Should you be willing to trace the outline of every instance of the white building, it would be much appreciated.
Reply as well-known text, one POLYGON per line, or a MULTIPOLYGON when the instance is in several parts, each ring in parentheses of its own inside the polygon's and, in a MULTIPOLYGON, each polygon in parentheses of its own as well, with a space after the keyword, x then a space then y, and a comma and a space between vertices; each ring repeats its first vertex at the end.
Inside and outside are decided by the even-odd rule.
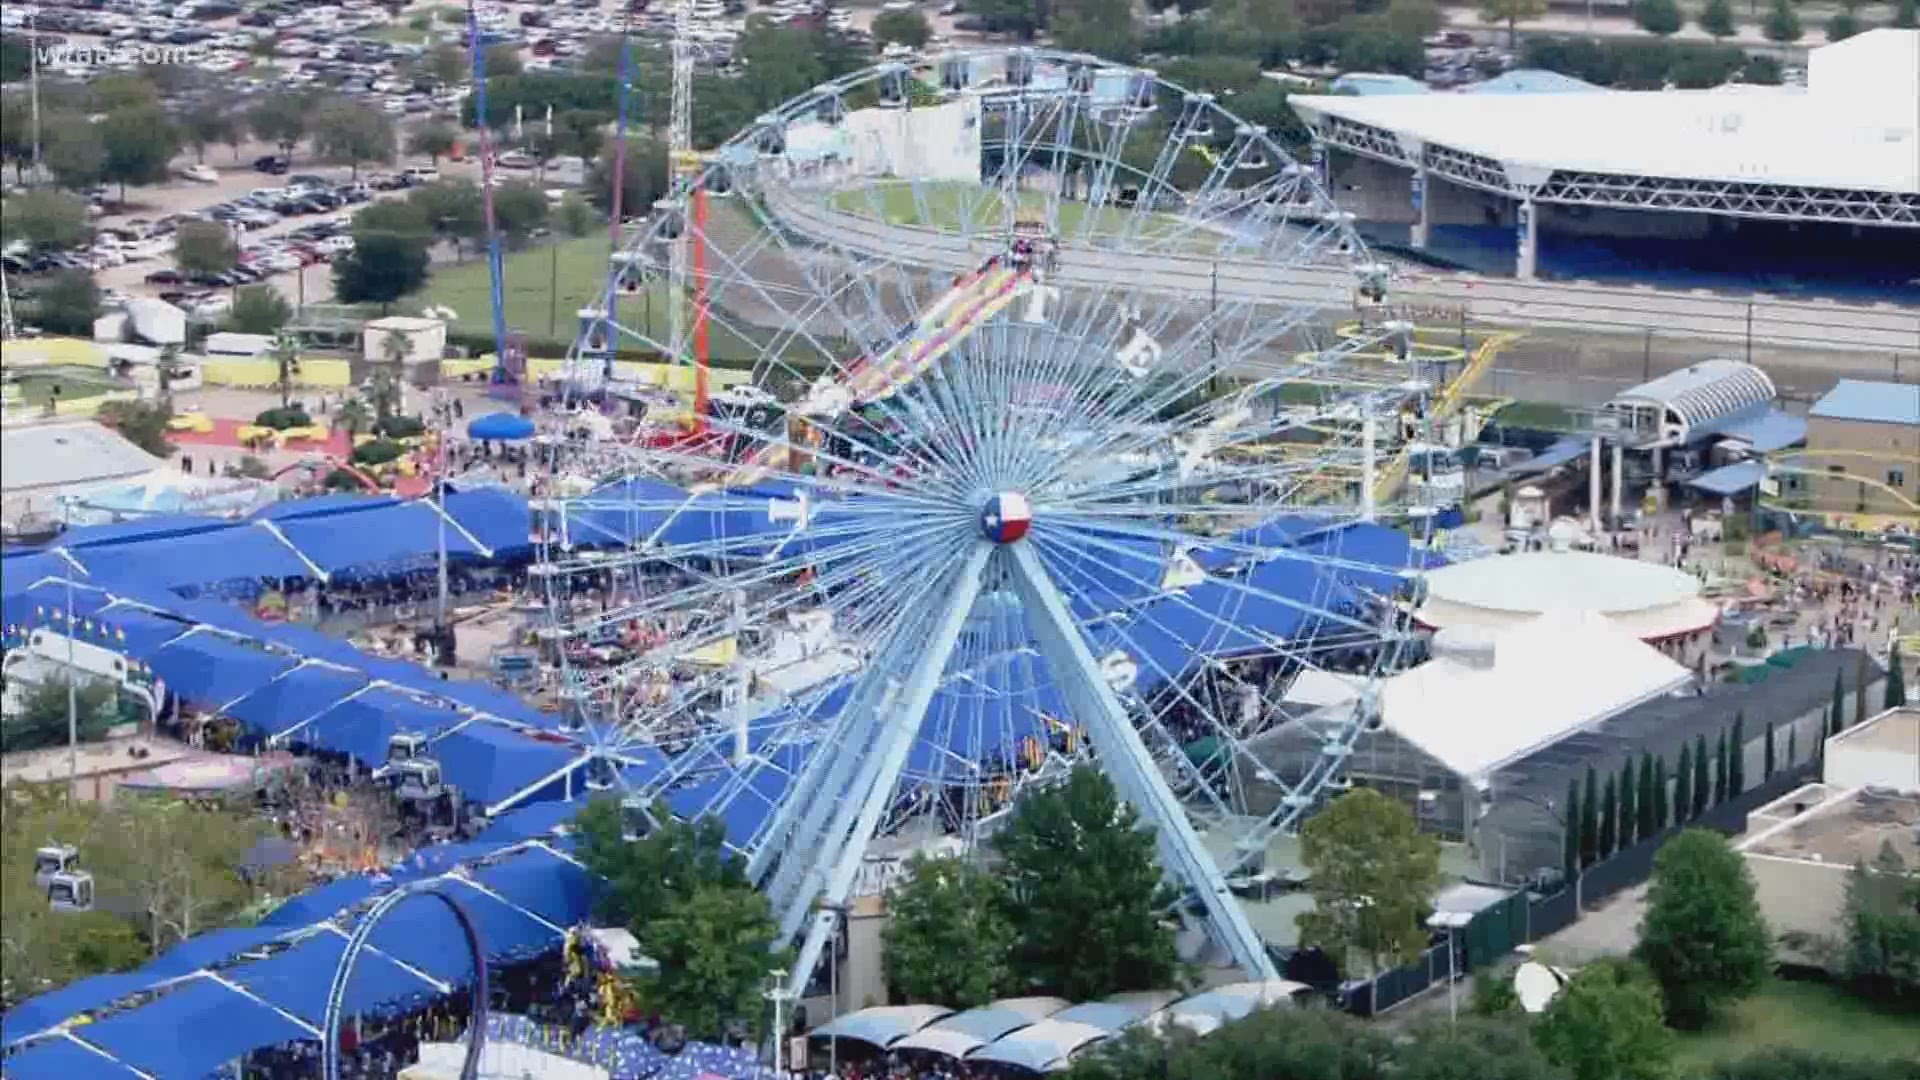
POLYGON ((1828 785, 1840 788, 1876 787, 1905 792, 1920 792, 1920 708, 1903 707, 1890 710, 1827 739, 1825 746, 1824 779, 1828 785))

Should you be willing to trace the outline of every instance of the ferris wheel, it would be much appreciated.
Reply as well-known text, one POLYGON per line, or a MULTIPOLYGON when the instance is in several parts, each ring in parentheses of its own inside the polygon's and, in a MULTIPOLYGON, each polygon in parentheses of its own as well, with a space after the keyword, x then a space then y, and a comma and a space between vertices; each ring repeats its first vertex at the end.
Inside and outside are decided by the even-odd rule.
POLYGON ((582 312, 568 389, 583 404, 635 392, 613 350, 642 345, 702 370, 684 435, 582 445, 591 490, 546 504, 545 589, 591 580, 614 599, 556 620, 551 634, 574 645, 618 640, 617 660, 568 671, 571 725, 604 754, 599 784, 624 788, 637 814, 661 798, 681 816, 718 815, 800 954, 794 988, 804 985, 873 845, 980 844, 1023 789, 1095 760, 1157 832, 1167 872, 1190 892, 1213 944, 1259 977, 1273 965, 1224 881, 1346 783, 1350 755, 1377 714, 1376 682, 1406 660, 1405 590, 1415 581, 1422 547, 1376 523, 1377 465, 1433 389, 1397 326, 1338 326, 1356 294, 1378 301, 1387 280, 1314 174, 1264 131, 1144 70, 1028 48, 896 59, 816 89, 757 120, 658 205, 645 233, 614 257, 607 290, 621 300, 582 312), (675 262, 694 271, 685 292, 667 291, 675 262))

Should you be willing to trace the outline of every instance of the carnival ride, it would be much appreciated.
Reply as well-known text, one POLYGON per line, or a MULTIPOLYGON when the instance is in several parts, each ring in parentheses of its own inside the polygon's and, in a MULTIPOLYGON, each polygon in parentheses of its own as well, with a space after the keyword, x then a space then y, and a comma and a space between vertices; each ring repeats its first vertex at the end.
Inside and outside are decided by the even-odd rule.
MULTIPOLYGON (((1345 759, 1376 715, 1372 682, 1399 666, 1409 631, 1398 597, 1426 555, 1408 536, 1375 523, 1373 422, 1438 392, 1414 360, 1388 371, 1353 359, 1387 347, 1397 327, 1331 333, 1313 300, 1282 306, 1158 293, 1125 267, 1205 229, 1209 246, 1288 271, 1339 271, 1373 289, 1380 273, 1323 187, 1260 129, 1146 71, 1018 47, 895 61, 826 84, 758 120, 677 185, 647 230, 612 259, 608 293, 687 270, 690 321, 762 344, 752 382, 784 404, 790 423, 752 426, 719 409, 699 421, 742 451, 722 458, 672 446, 590 448, 613 471, 587 495, 539 505, 542 635, 562 667, 567 729, 602 758, 594 783, 624 793, 634 834, 650 829, 658 801, 678 816, 717 815, 799 954, 790 989, 807 985, 871 844, 907 847, 943 834, 982 844, 1020 791, 1093 758, 1156 830, 1165 864, 1224 957, 1262 978, 1273 962, 1225 882, 1346 782, 1345 759), (941 126, 980 143, 970 207, 883 256, 786 228, 779 206, 874 192, 873 174, 904 183, 922 208, 931 185, 910 132, 941 126), (1251 751, 1255 735, 1310 722, 1318 753, 1269 763, 1251 751), (1318 670, 1364 689, 1331 709, 1294 700, 1300 677, 1318 670), (800 157, 789 148, 862 124, 860 155, 800 157), (956 282, 932 249, 971 251, 975 270, 956 282), (1312 407, 1288 400, 1287 388, 1308 380, 1326 387, 1312 407), (698 209, 708 184, 734 194, 716 214, 698 209), (599 609, 569 602, 585 586, 616 598, 599 609), (1204 142, 1212 157, 1196 174, 1184 149, 1204 142)), ((664 343, 607 307, 584 312, 567 377, 583 398, 607 386, 615 343, 635 342, 703 366, 680 321, 664 343)))

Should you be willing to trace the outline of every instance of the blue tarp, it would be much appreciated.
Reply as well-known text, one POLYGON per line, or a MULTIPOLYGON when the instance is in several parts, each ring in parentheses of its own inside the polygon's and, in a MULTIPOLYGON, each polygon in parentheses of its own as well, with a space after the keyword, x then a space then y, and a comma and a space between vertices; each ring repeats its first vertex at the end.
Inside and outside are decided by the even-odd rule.
MULTIPOLYGON (((78 1014, 93 1011, 152 985, 156 980, 149 976, 137 972, 120 974, 104 974, 80 980, 46 994, 25 1001, 0 1014, 0 1038, 9 1043, 59 1024, 78 1014)), ((11 1069, 13 1059, 8 1059, 5 1064, 11 1069)))
POLYGON ((369 683, 363 675, 321 665, 307 665, 291 671, 226 707, 226 714, 265 738, 278 735, 324 712, 343 699, 369 683))
POLYGON ((1741 494, 1755 487, 1764 479, 1766 472, 1765 464, 1758 461, 1743 461, 1716 468, 1688 481, 1689 486, 1722 497, 1729 497, 1741 494))
POLYGON ((140 1074, 97 1051, 66 1037, 55 1037, 37 1043, 3 1060, 6 1080, 138 1080, 140 1074))
POLYGON ((69 529, 59 537, 58 546, 73 551, 111 545, 161 541, 202 533, 234 528, 229 520, 192 515, 152 515, 129 521, 69 529))
POLYGON ((64 556, 47 551, 11 552, 0 558, 0 589, 11 592, 27 588, 43 578, 85 577, 84 571, 78 569, 64 556))
MULTIPOLYGON (((442 903, 430 897, 416 897, 405 901, 391 911, 370 936, 369 943, 387 955, 449 983, 466 984, 473 974, 464 939, 454 918, 442 903)), ((490 961, 527 957, 551 947, 561 939, 561 932, 477 889, 455 885, 450 892, 479 928, 483 948, 490 961)))
POLYGON ((447 514, 498 558, 509 558, 531 551, 531 512, 524 498, 500 488, 452 492, 444 498, 447 514))
POLYGON ((391 496, 341 492, 271 504, 253 513, 251 518, 276 521, 297 518, 356 512, 394 505, 402 501, 391 496))
POLYGON ((593 878, 582 866, 542 848, 532 847, 511 856, 498 863, 475 872, 473 876, 483 885, 513 905, 538 915, 549 922, 561 926, 571 926, 586 920, 591 913, 593 894, 593 878))
MULTIPOLYGON (((1337 523, 1330 515, 1295 512, 1288 512, 1268 519, 1253 527, 1231 534, 1228 539, 1240 548, 1272 549, 1290 546, 1337 523)), ((1252 556, 1240 550, 1202 547, 1195 550, 1191 557, 1204 569, 1213 570, 1230 563, 1250 561, 1252 556)))
POLYGON ((1515 473, 1526 474, 1541 471, 1571 462, 1590 452, 1591 439, 1579 437, 1563 437, 1517 466, 1515 473))
POLYGON ((441 765, 445 777, 458 784, 465 798, 488 806, 524 790, 581 756, 574 746, 540 740, 482 721, 472 722, 433 742, 429 752, 441 765))
POLYGON ((256 691, 294 667, 297 662, 283 654, 270 653, 253 646, 207 632, 200 632, 183 637, 157 650, 148 660, 156 673, 177 697, 204 707, 217 708, 256 691))
POLYGON ((76 617, 88 616, 106 606, 109 601, 107 596, 95 587, 81 584, 76 579, 70 590, 64 577, 58 582, 15 582, 10 579, 5 582, 6 594, 0 598, 0 615, 8 625, 25 627, 42 625, 57 626, 65 617, 69 606, 76 617))
MULTIPOLYGON (((378 574, 432 558, 439 551, 440 518, 436 509, 425 502, 410 502, 362 512, 285 520, 279 524, 289 541, 307 558, 331 575, 378 574)), ((473 556, 481 553, 458 529, 446 528, 446 549, 451 556, 473 556)))
POLYGON ((313 577, 313 571, 288 545, 262 527, 245 524, 161 540, 76 550, 75 556, 96 579, 115 581, 136 581, 146 586, 170 589, 204 588, 232 581, 313 577))
POLYGON ((1768 453, 1788 447, 1805 440, 1807 432, 1807 420, 1777 411, 1770 411, 1760 416, 1722 426, 1718 433, 1724 437, 1746 441, 1755 453, 1768 453))
POLYGON ((519 806, 492 820, 479 836, 482 840, 504 844, 548 835, 560 825, 570 823, 584 807, 585 802, 553 800, 519 806))
POLYGON ((186 635, 195 628, 193 624, 173 619, 140 609, 112 605, 81 621, 78 638, 122 653, 135 659, 145 661, 167 643, 186 635))
POLYGON ((312 1038, 315 1033, 287 1019, 280 1013, 210 979, 198 978, 173 987, 161 998, 140 1008, 95 1021, 84 1028, 84 1040, 159 1080, 201 1080, 230 1061, 254 1050, 312 1038))
POLYGON ((289 900, 275 909, 259 922, 259 926, 289 929, 309 925, 332 918, 337 913, 365 901, 382 887, 369 875, 354 875, 336 880, 289 900))
MULTIPOLYGON (((287 1011, 318 1028, 323 1025, 331 983, 346 948, 347 939, 339 933, 323 929, 272 957, 237 968, 227 974, 230 980, 270 1004, 287 1011)), ((345 994, 343 1015, 371 1014, 379 1009, 437 996, 436 987, 375 950, 363 950, 356 960, 345 994)))
POLYGON ((1445 566, 1446 559, 1437 553, 1414 547, 1411 537, 1400 531, 1373 523, 1355 522, 1313 537, 1297 549, 1332 559, 1380 568, 1378 573, 1347 567, 1330 567, 1328 574, 1356 587, 1379 593, 1392 593, 1402 586, 1408 573, 1445 566))

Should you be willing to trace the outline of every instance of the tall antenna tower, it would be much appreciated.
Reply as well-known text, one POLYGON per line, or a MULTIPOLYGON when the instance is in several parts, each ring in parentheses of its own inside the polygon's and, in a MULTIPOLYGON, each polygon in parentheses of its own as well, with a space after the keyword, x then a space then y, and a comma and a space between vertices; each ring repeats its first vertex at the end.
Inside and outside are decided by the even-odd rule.
POLYGON ((693 0, 677 0, 672 47, 672 73, 669 151, 674 210, 683 216, 670 253, 669 340, 675 362, 690 357, 696 365, 694 421, 696 431, 704 431, 708 397, 703 268, 697 265, 703 253, 694 244, 704 244, 705 194, 697 184, 702 165, 691 136, 693 53, 693 0), (686 306, 690 299, 693 310, 693 356, 689 357, 686 306))

